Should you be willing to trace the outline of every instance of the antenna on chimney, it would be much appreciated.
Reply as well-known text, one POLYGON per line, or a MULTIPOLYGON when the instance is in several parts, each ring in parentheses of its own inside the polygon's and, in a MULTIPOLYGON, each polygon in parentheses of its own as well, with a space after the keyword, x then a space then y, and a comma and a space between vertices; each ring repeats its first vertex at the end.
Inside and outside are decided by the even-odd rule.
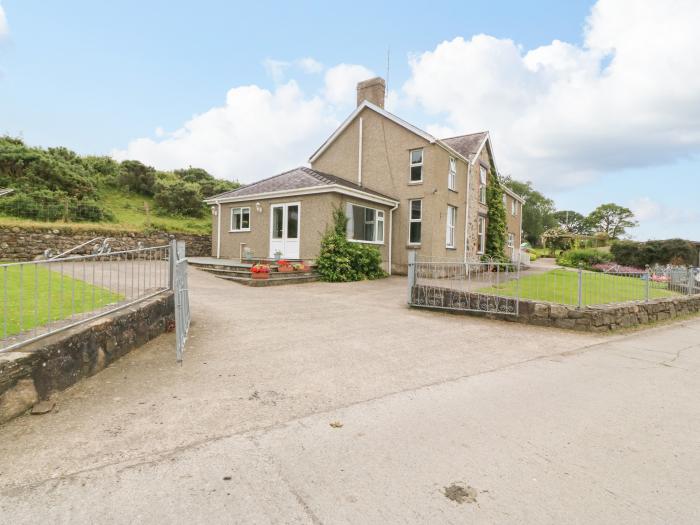
POLYGON ((390 46, 388 46, 387 49, 387 53, 386 74, 386 85, 384 105, 386 106, 386 102, 388 97, 389 89, 390 66, 390 46))

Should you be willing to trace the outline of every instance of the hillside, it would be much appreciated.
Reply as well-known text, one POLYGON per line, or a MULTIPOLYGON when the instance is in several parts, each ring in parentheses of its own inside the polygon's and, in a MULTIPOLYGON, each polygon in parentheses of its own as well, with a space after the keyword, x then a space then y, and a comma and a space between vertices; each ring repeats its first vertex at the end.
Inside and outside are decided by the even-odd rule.
POLYGON ((0 188, 11 188, 13 192, 0 197, 0 224, 67 224, 107 227, 140 231, 148 229, 193 233, 210 233, 211 216, 208 209, 202 202, 203 198, 238 187, 238 183, 215 178, 204 170, 190 167, 169 172, 160 171, 133 160, 118 162, 109 157, 81 156, 65 148, 40 148, 27 146, 21 139, 0 136, 0 188))

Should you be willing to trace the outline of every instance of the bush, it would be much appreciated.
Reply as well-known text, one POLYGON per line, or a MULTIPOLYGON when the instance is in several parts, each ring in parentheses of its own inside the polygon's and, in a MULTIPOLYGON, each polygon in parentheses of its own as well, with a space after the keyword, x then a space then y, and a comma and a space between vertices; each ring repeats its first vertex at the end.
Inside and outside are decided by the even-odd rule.
POLYGON ((156 169, 145 165, 138 161, 132 160, 126 160, 121 163, 120 167, 119 184, 127 188, 131 191, 138 193, 142 195, 150 196, 154 195, 156 179, 156 169))
POLYGON ((161 177, 155 185, 155 191, 154 202, 159 211, 170 214, 194 217, 201 217, 204 210, 199 184, 191 182, 186 182, 175 178, 161 177))
POLYGON ((322 239, 320 253, 317 259, 317 270, 321 279, 330 282, 346 282, 380 278, 387 276, 381 266, 381 255, 379 250, 374 246, 358 243, 352 243, 347 240, 346 233, 347 218, 341 209, 337 209, 333 211, 334 226, 328 230, 322 239))
POLYGON ((601 251, 594 249, 574 249, 562 253, 557 259, 557 264, 564 266, 577 268, 581 265, 586 268, 590 268, 594 265, 609 262, 613 260, 610 253, 601 251))
POLYGON ((690 242, 680 239, 640 242, 628 241, 618 241, 612 245, 611 250, 614 259, 618 264, 639 267, 650 266, 656 264, 669 264, 692 265, 697 263, 697 251, 690 242))

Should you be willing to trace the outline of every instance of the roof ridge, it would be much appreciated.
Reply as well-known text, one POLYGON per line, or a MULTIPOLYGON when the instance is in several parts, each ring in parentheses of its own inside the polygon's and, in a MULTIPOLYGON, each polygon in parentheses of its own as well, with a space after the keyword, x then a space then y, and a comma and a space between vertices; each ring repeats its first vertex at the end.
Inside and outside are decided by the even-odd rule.
POLYGON ((213 199, 222 197, 222 196, 231 194, 250 187, 255 186, 259 184, 273 179, 290 173, 297 170, 305 168, 304 166, 300 166, 271 176, 254 182, 249 184, 243 185, 239 187, 207 198, 208 199, 213 199))

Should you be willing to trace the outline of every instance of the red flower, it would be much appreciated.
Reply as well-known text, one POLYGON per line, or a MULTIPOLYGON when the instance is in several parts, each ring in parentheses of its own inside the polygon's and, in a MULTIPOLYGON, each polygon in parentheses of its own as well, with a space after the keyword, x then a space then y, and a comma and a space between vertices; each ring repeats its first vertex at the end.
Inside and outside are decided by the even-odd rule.
POLYGON ((251 268, 251 272, 254 273, 269 273, 271 268, 267 265, 260 264, 256 264, 251 268))

